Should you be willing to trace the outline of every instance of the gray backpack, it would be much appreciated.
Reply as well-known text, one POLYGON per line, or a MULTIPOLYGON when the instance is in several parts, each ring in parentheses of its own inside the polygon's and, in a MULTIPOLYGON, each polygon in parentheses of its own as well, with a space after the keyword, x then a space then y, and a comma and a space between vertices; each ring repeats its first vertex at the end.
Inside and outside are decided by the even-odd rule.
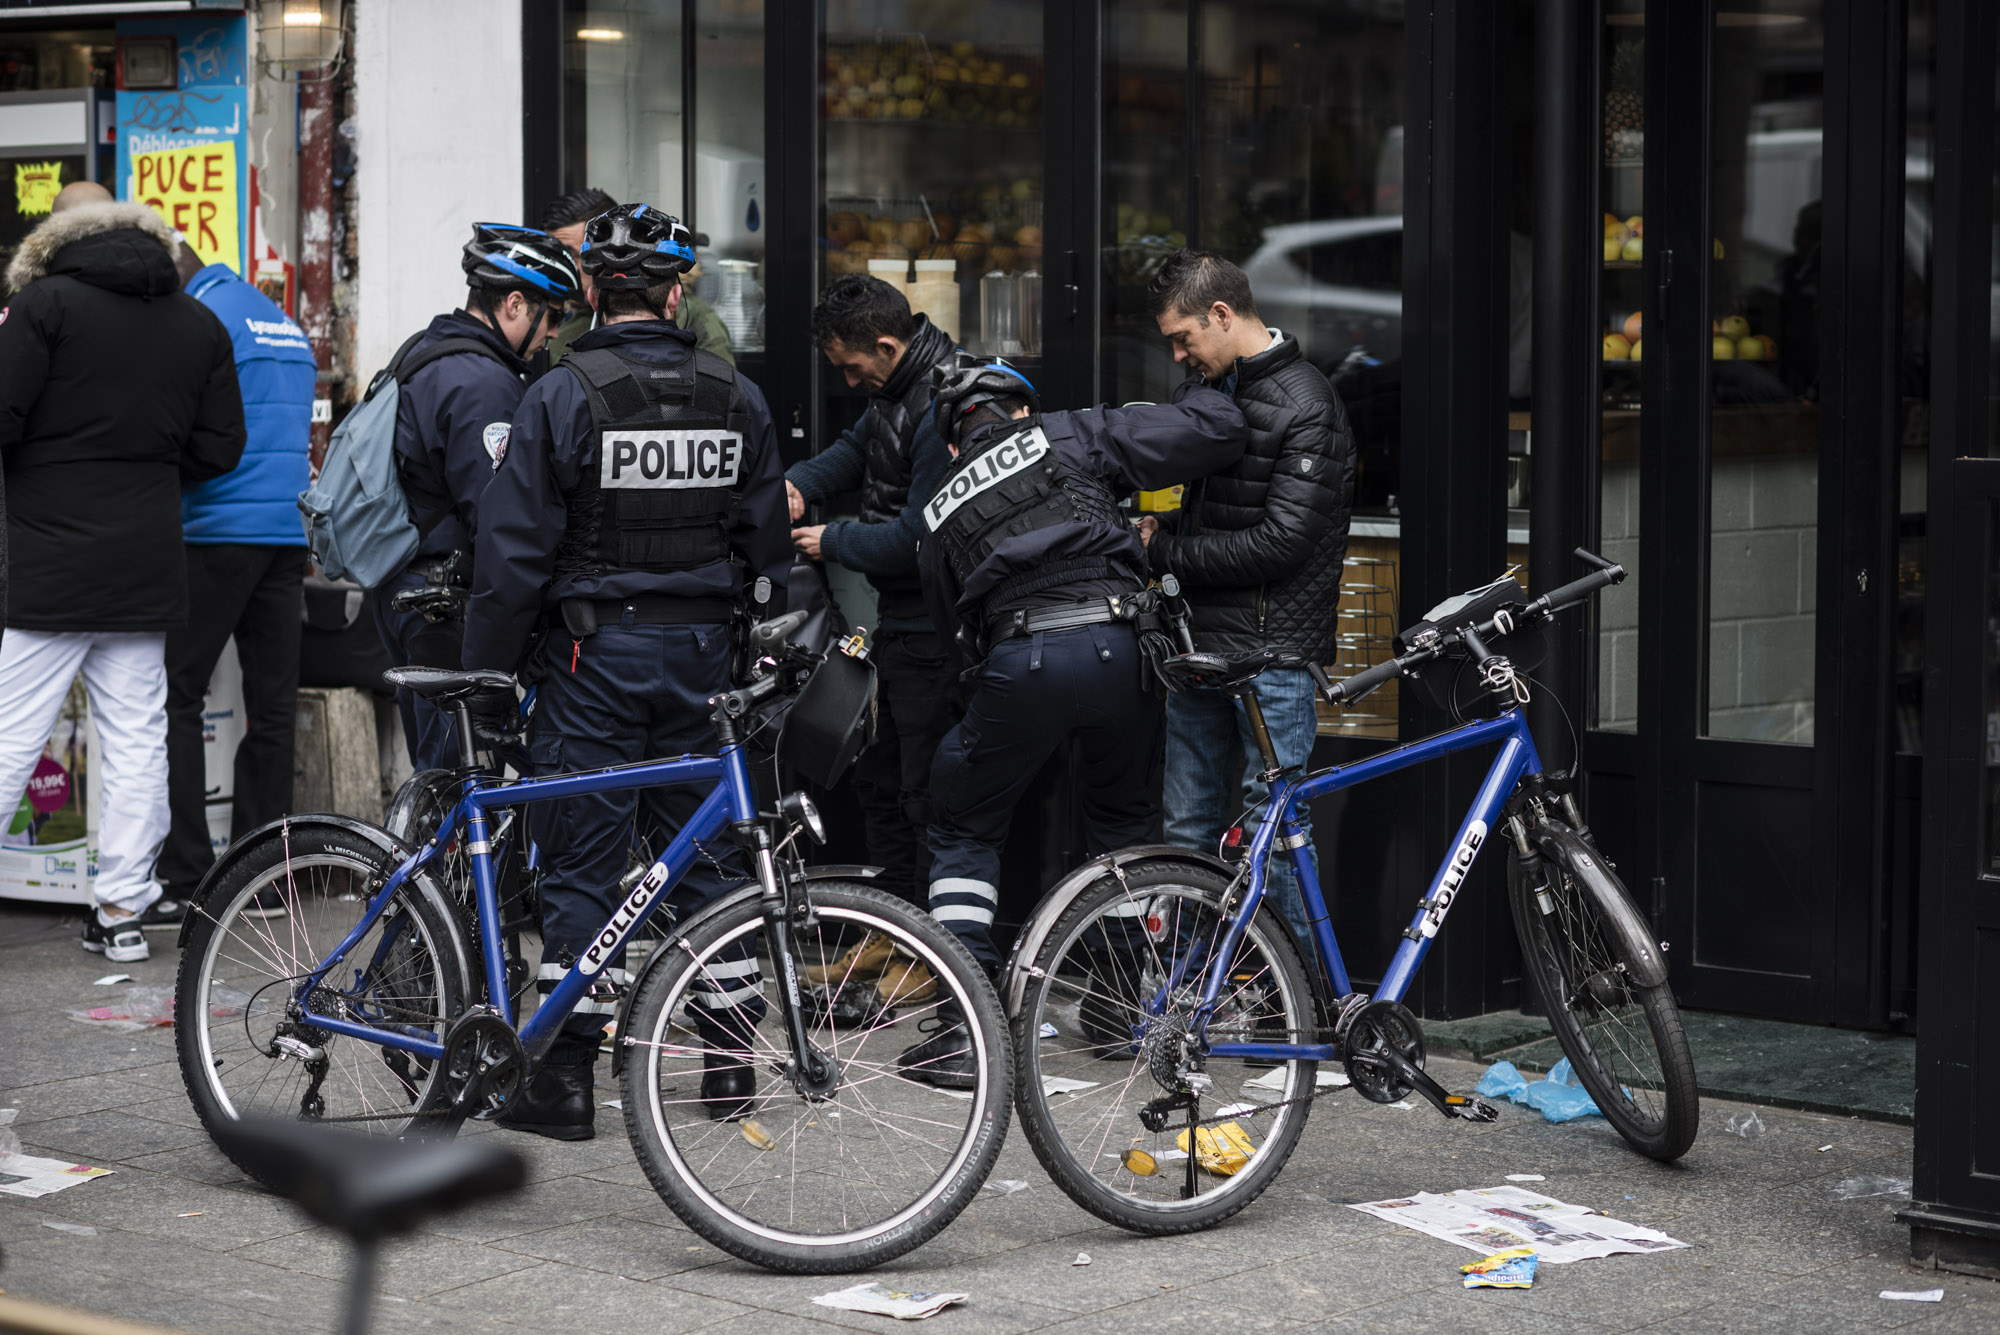
POLYGON ((319 571, 329 578, 350 580, 365 589, 374 589, 410 563, 422 538, 400 483, 395 456, 395 430, 401 383, 435 360, 456 354, 477 353, 502 361, 497 352, 480 339, 442 338, 412 356, 409 349, 424 334, 418 333, 399 348, 388 367, 375 377, 363 398, 334 431, 321 471, 309 489, 299 495, 308 548, 319 571))

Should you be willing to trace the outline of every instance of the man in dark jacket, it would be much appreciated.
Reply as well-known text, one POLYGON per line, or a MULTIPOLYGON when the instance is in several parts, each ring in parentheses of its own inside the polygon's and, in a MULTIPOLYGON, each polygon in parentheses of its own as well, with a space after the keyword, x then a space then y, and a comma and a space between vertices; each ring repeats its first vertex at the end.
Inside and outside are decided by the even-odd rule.
MULTIPOLYGON (((563 194, 544 206, 540 225, 564 244, 580 262, 584 228, 591 219, 618 207, 618 202, 600 188, 586 187, 563 194)), ((694 294, 692 271, 682 277, 681 305, 675 319, 676 326, 695 334, 695 346, 734 364, 734 356, 729 333, 712 305, 694 294)), ((586 303, 562 323, 547 345, 547 363, 551 366, 560 363, 576 340, 597 326, 597 312, 586 303)), ((583 291, 586 298, 592 286, 588 274, 583 277, 583 291)))
POLYGON ((70 682, 81 672, 99 738, 102 790, 95 912, 86 916, 83 945, 120 963, 148 958, 142 927, 178 925, 179 909, 164 906, 152 871, 168 826, 164 640, 187 620, 189 599, 180 512, 182 484, 220 476, 238 464, 246 432, 230 339, 215 315, 181 290, 170 228, 143 204, 97 203, 56 212, 25 239, 6 272, 6 286, 17 294, 0 316, 0 447, 8 496, 9 605, 0 666, 0 804, 17 801, 58 719, 70 682))
MULTIPOLYGON (((176 263, 186 291, 219 316, 232 341, 247 434, 242 462, 227 475, 183 488, 182 515, 189 575, 189 621, 167 638, 169 783, 172 827, 159 859, 158 876, 169 900, 187 902, 213 861, 208 812, 203 716, 208 687, 226 645, 233 635, 241 668, 244 734, 235 752, 230 837, 239 837, 291 809, 306 548, 296 498, 309 484, 310 419, 316 379, 315 357, 302 331, 258 289, 221 263, 204 266, 184 242, 177 242, 176 263)), ((270 891, 251 912, 269 916, 284 912, 279 895, 270 891)))
MULTIPOLYGON (((1301 770, 1308 764, 1317 728, 1316 696, 1304 664, 1331 662, 1355 464, 1354 448, 1344 408, 1326 377, 1302 358, 1296 338, 1267 327, 1257 316, 1247 278, 1237 266, 1212 253, 1183 249, 1167 259, 1148 287, 1153 312, 1176 357, 1195 374, 1176 393, 1176 401, 1203 384, 1231 393, 1250 425, 1250 444, 1238 462, 1189 485, 1177 523, 1167 528, 1142 520, 1152 572, 1177 576, 1189 602, 1196 649, 1232 657, 1275 648, 1287 658, 1257 678, 1258 696, 1282 767, 1301 770)), ((1165 834, 1170 843, 1212 850, 1237 813, 1266 796, 1254 777, 1261 766, 1242 708, 1217 690, 1177 692, 1168 705, 1165 765, 1165 834), (1223 757, 1242 755, 1241 783, 1223 757)), ((1291 866, 1282 859, 1273 862, 1275 902, 1303 942, 1311 936, 1291 866)))
MULTIPOLYGON (((568 249, 546 232, 503 224, 478 223, 461 257, 468 284, 466 307, 438 316, 402 353, 407 359, 449 339, 460 350, 423 365, 401 383, 396 422, 397 470, 421 539, 409 567, 373 590, 373 613, 391 663, 458 668, 463 621, 432 623, 419 613, 392 608, 395 593, 448 579, 469 586, 480 498, 508 449, 514 412, 526 388, 528 359, 542 348, 581 289, 581 276, 568 249)), ((398 699, 412 765, 419 770, 457 765, 458 748, 452 715, 402 689, 398 699)))
MULTIPOLYGON (((794 529, 794 542, 807 557, 835 561, 865 576, 878 596, 872 649, 877 668, 877 734, 854 770, 855 790, 863 811, 869 860, 884 867, 878 886, 920 904, 931 877, 927 840, 932 759, 943 736, 957 720, 960 694, 945 644, 924 605, 918 562, 923 510, 951 459, 931 417, 933 371, 952 362, 958 351, 949 336, 922 315, 913 315, 903 294, 872 275, 845 275, 832 282, 812 316, 811 338, 850 385, 870 393, 870 405, 856 424, 840 434, 827 449, 787 471, 791 518, 799 521, 807 504, 860 488, 860 519, 794 529)), ((828 972, 843 979, 868 970, 866 960, 830 963, 828 972)), ((928 985, 928 976, 913 981, 918 992, 928 985)))

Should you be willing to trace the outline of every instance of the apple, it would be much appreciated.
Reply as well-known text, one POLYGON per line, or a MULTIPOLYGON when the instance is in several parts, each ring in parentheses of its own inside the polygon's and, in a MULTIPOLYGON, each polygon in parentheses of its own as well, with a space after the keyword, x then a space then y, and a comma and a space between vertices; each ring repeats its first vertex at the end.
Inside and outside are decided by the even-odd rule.
POLYGON ((1639 362, 1641 359, 1641 342, 1635 339, 1632 343, 1629 360, 1633 362, 1639 362))
POLYGON ((1621 221, 1613 219, 1608 221, 1604 224, 1603 235, 1606 240, 1617 239, 1621 244, 1632 236, 1631 229, 1621 221))
POLYGON ((907 249, 915 250, 927 244, 931 239, 929 222, 923 216, 903 220, 898 224, 896 241, 907 249))
POLYGON ((1637 262, 1642 260, 1643 254, 1643 244, 1641 238, 1634 236, 1625 242, 1622 249, 1621 258, 1626 261, 1637 262))
POLYGON ((1760 334, 1751 336, 1763 346, 1763 360, 1775 360, 1775 342, 1770 336, 1760 334))
POLYGON ((1607 361, 1625 361, 1630 359, 1632 345, 1622 334, 1612 333, 1604 336, 1602 346, 1602 358, 1607 361))
POLYGON ((1734 342, 1723 336, 1718 335, 1712 338, 1712 359, 1723 360, 1735 359, 1736 353, 1736 346, 1734 342))
POLYGON ((828 219, 828 238, 837 248, 846 246, 862 236, 865 224, 860 216, 851 212, 837 212, 828 219))
POLYGON ((1641 215, 1635 215, 1625 221, 1625 225, 1632 236, 1643 236, 1643 220, 1641 215))
POLYGON ((1721 319, 1716 332, 1739 342, 1750 335, 1750 330, 1747 319, 1739 315, 1732 315, 1721 319))
POLYGON ((1636 346, 1641 336, 1642 317, 1641 312, 1634 311, 1626 319, 1623 324, 1622 331, 1625 338, 1636 346))
POLYGON ((1736 340, 1736 358, 1744 360, 1765 360, 1765 350, 1763 342, 1756 337, 1746 336, 1736 340))
POLYGON ((1604 260, 1608 263, 1617 261, 1621 258, 1624 242, 1614 237, 1607 236, 1603 243, 1603 250, 1604 260))

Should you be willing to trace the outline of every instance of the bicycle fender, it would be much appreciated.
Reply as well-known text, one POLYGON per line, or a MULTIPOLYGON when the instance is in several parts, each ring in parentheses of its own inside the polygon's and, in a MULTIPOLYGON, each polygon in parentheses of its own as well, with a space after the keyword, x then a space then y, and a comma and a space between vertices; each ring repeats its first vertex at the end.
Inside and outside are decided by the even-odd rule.
POLYGON ((406 838, 415 815, 419 797, 427 791, 447 784, 462 788, 463 774, 443 769, 426 769, 415 773, 398 788, 384 816, 383 827, 400 839, 406 838))
POLYGON ((1201 867, 1231 878, 1237 869, 1219 857, 1200 850, 1165 844, 1136 845, 1099 856, 1079 866, 1044 896, 1018 934, 1003 971, 1002 1002, 1010 1021, 1018 1012, 1028 979, 1021 961, 1032 960, 1064 913, 1105 874, 1143 860, 1201 867))
MULTIPOLYGON (((312 813, 282 817, 263 825, 232 842, 205 873, 190 901, 190 909, 176 937, 177 948, 185 949, 199 909, 204 906, 217 882, 237 865, 261 836, 289 827, 294 834, 313 826, 330 826, 372 842, 399 865, 415 852, 379 827, 359 819, 334 813, 312 813)), ((448 921, 456 921, 456 908, 427 872, 420 872, 409 880, 448 921)), ((453 947, 459 955, 460 978, 472 979, 464 953, 464 943, 455 933, 453 947)))
MULTIPOLYGON (((674 933, 652 952, 625 988, 614 1017, 618 1039, 614 1041, 610 1073, 612 1079, 619 1078, 625 1063, 626 1046, 623 1041, 631 1005, 650 975, 669 954, 667 947, 697 924, 729 906, 744 893, 760 893, 759 883, 745 880, 727 888, 707 907, 683 924, 677 924, 674 933)), ((868 879, 879 876, 884 868, 877 866, 832 864, 825 866, 805 868, 803 877, 806 881, 868 879)))
POLYGON ((1601 853, 1565 825, 1546 820, 1531 829, 1531 837, 1544 856, 1559 862, 1595 899, 1631 961, 1634 981, 1644 987, 1664 985, 1668 980, 1667 967, 1658 942, 1650 926, 1604 862, 1601 853))

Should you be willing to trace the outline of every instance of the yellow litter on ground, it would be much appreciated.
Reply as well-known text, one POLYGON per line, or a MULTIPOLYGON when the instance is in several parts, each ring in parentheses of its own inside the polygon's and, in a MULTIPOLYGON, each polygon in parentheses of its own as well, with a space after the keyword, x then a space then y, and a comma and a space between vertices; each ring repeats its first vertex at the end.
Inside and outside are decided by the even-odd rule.
POLYGON ((1198 1166, 1219 1175, 1232 1175, 1239 1171, 1256 1151, 1256 1147, 1238 1123, 1230 1120, 1214 1127, 1195 1127, 1196 1148, 1190 1149, 1188 1132, 1183 1130, 1177 1138, 1177 1146, 1184 1151, 1194 1153, 1198 1166))

